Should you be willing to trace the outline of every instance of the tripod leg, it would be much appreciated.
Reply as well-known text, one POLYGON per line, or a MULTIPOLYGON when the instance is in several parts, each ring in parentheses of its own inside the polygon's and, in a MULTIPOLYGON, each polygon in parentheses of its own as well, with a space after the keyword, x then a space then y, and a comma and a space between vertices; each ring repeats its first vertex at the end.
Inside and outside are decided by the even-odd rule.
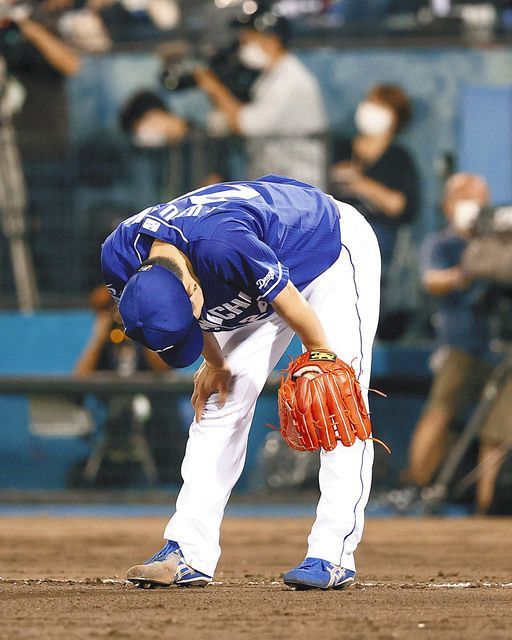
POLYGON ((26 190, 22 167, 16 142, 14 130, 11 121, 0 124, 0 206, 1 220, 4 233, 10 245, 11 260, 20 311, 31 312, 38 304, 38 295, 33 263, 26 239, 26 221, 25 217, 26 199, 26 190))
POLYGON ((132 425, 132 429, 131 438, 133 446, 141 463, 145 475, 150 484, 156 484, 158 480, 158 470, 144 433, 144 423, 134 417, 132 425))
POLYGON ((107 449, 107 437, 104 433, 98 443, 92 449, 82 473, 82 478, 86 484, 90 485, 97 479, 101 464, 105 456, 107 449))
POLYGON ((494 369, 482 392, 480 400, 465 428, 440 470, 437 481, 426 492, 426 502, 432 505, 440 502, 446 498, 449 486, 463 458, 474 440, 480 431, 491 410, 501 387, 512 372, 512 358, 508 358, 494 369))
POLYGON ((17 295, 19 308, 21 312, 30 313, 38 306, 38 294, 33 264, 32 257, 27 244, 23 237, 19 236, 9 238, 11 260, 17 295))

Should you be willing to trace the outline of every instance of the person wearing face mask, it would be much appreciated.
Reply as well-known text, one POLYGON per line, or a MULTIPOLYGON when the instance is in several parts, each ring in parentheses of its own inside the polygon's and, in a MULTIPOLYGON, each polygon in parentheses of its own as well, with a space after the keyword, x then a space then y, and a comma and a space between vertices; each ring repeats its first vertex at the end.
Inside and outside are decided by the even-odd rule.
POLYGON ((123 107, 120 114, 120 126, 126 132, 132 135, 134 144, 140 147, 158 147, 181 143, 188 133, 189 127, 187 122, 182 118, 171 113, 161 98, 155 93, 148 91, 140 91, 131 97, 123 107))
MULTIPOLYGON (((181 145, 180 151, 186 153, 186 141, 191 129, 190 124, 183 118, 171 112, 160 96, 150 91, 143 90, 138 92, 129 98, 122 108, 119 117, 120 128, 131 136, 133 144, 140 148, 150 149, 181 145)), ((227 169, 224 149, 217 140, 212 140, 203 148, 207 158, 206 168, 207 172, 202 177, 200 184, 203 186, 216 183, 223 180, 227 174, 227 169)))
POLYGON ((358 130, 357 136, 351 140, 341 139, 334 143, 333 154, 335 163, 331 170, 332 191, 335 196, 356 206, 368 220, 377 236, 382 256, 384 282, 393 255, 398 229, 403 223, 410 222, 416 215, 419 199, 419 180, 413 159, 406 150, 394 142, 396 136, 408 123, 411 117, 411 105, 408 97, 399 86, 383 84, 372 88, 364 100, 358 105, 355 115, 355 123, 358 130))
POLYGON ((325 184, 324 170, 326 155, 325 141, 319 136, 327 130, 327 118, 318 82, 301 61, 287 49, 288 31, 288 22, 268 12, 261 11, 253 15, 250 21, 235 25, 239 30, 240 48, 239 52, 240 60, 249 68, 262 71, 252 88, 250 102, 244 104, 237 99, 211 70, 197 68, 195 75, 196 83, 211 99, 215 107, 214 119, 217 125, 220 113, 229 131, 246 137, 246 148, 248 163, 247 176, 250 180, 269 173, 286 175, 322 188, 325 184))
MULTIPOLYGON (((491 370, 487 358, 489 335, 485 313, 477 303, 484 292, 485 284, 472 279, 461 266, 462 255, 468 244, 468 231, 480 208, 489 204, 490 197, 488 185, 482 177, 458 172, 446 181, 441 207, 449 224, 446 228, 427 237, 422 248, 422 276, 425 290, 437 300, 437 311, 433 319, 439 349, 432 358, 434 377, 428 400, 411 439, 407 470, 403 473, 404 487, 388 494, 388 502, 400 511, 404 511, 421 496, 422 489, 430 485, 446 451, 447 432, 453 420, 467 412, 478 396, 491 370)), ((496 455, 500 440, 495 431, 504 427, 492 412, 483 427, 480 459, 485 470, 485 461, 496 455)), ((490 507, 499 466, 493 465, 480 476, 477 486, 477 510, 483 513, 490 507)))

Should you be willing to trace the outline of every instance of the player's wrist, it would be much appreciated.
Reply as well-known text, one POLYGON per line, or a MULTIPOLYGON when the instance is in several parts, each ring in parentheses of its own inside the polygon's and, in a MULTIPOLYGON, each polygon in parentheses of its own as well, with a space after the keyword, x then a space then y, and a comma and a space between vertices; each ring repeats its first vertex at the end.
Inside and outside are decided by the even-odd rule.
POLYGON ((204 363, 207 368, 212 371, 220 371, 224 370, 228 368, 226 361, 220 362, 209 362, 209 361, 205 359, 204 363))

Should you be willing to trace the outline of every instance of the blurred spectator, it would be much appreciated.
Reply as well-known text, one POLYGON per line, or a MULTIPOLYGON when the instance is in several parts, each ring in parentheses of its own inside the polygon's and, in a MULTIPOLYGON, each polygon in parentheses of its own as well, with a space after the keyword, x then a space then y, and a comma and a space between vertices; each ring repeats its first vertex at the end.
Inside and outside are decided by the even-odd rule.
MULTIPOLYGON (((122 108, 120 115, 120 124, 122 129, 131 136, 134 144, 141 148, 157 148, 167 146, 179 146, 178 150, 184 163, 192 164, 195 159, 190 157, 191 150, 188 144, 188 137, 193 129, 186 120, 172 113, 159 95, 150 91, 140 91, 131 97, 122 108)), ((201 187, 228 179, 228 154, 224 141, 215 139, 208 139, 202 136, 200 140, 201 146, 201 166, 205 174, 199 174, 201 187)), ((192 171, 196 171, 198 166, 189 167, 192 171)), ((191 143, 198 145, 200 141, 196 140, 191 143)))
POLYGON ((63 85, 56 87, 55 82, 60 74, 71 75, 77 73, 81 62, 76 52, 36 20, 31 18, 31 5, 13 5, 4 10, 0 24, 0 206, 4 236, 8 239, 19 307, 25 311, 32 311, 38 304, 38 293, 31 256, 26 239, 26 220, 25 211, 27 200, 26 188, 18 145, 13 126, 15 117, 17 129, 21 129, 21 156, 28 157, 36 155, 42 150, 46 160, 57 149, 64 136, 59 136, 59 132, 67 132, 64 115, 65 94, 63 85), (51 132, 51 145, 41 138, 41 131, 51 132))
POLYGON ((42 3, 31 13, 27 5, 15 5, 0 31, 0 54, 6 59, 10 74, 14 74, 26 91, 27 97, 23 108, 17 116, 15 122, 18 133, 23 157, 30 158, 42 156, 46 159, 60 153, 67 148, 67 103, 63 76, 72 76, 78 73, 81 64, 80 57, 76 50, 56 35, 57 25, 57 17, 46 12, 42 3))
POLYGON ((82 51, 88 53, 104 53, 111 49, 113 44, 110 34, 100 14, 103 3, 91 0, 86 4, 75 9, 73 0, 48 0, 46 6, 54 4, 55 10, 70 8, 61 15, 58 21, 59 32, 65 37, 67 41, 82 51))
POLYGON ((325 143, 321 138, 327 127, 327 119, 318 82, 300 60, 287 49, 288 26, 286 21, 266 12, 256 12, 249 21, 238 25, 240 29, 240 59, 248 67, 262 72, 252 87, 250 103, 244 104, 237 99, 212 71, 200 68, 195 71, 196 82, 211 98, 217 110, 212 117, 211 126, 218 133, 227 130, 247 137, 248 178, 253 179, 265 174, 272 173, 287 175, 322 187, 325 181, 325 143))
POLYGON ((356 110, 355 121, 359 134, 352 140, 341 139, 334 143, 333 155, 335 163, 331 171, 331 178, 334 184, 334 194, 340 199, 353 205, 367 217, 377 236, 382 256, 384 275, 389 268, 393 255, 398 230, 400 226, 413 220, 417 213, 419 200, 419 180, 413 159, 404 148, 394 143, 395 137, 408 123, 411 117, 410 99, 399 86, 382 84, 372 88, 356 110))
MULTIPOLYGON (((390 493, 390 501, 400 508, 405 509, 420 496, 421 489, 430 484, 445 453, 448 429, 454 419, 464 415, 476 400, 490 372, 490 366, 486 359, 489 337, 485 311, 476 304, 481 297, 485 285, 476 281, 472 282, 460 265, 463 252, 467 245, 467 226, 460 223, 467 222, 467 211, 489 203, 489 189, 484 179, 474 175, 459 173, 449 178, 445 186, 442 207, 449 224, 445 229, 426 238, 423 248, 423 282, 428 293, 438 300, 438 311, 434 319, 439 348, 433 359, 434 378, 428 401, 412 437, 409 453, 409 467, 404 473, 405 488, 390 493)), ((486 465, 486 461, 500 456, 500 448, 512 429, 512 421, 509 417, 511 385, 504 389, 504 396, 498 399, 483 428, 479 459, 483 464, 477 487, 477 509, 483 513, 490 507, 500 464, 486 465)))
MULTIPOLYGON (((88 14, 97 16, 103 24, 110 39, 117 43, 153 41, 170 37, 168 33, 180 23, 181 15, 181 10, 176 0, 87 0, 85 7, 75 12, 81 14, 84 10, 88 14)), ((83 26, 88 28, 84 19, 83 26)))
MULTIPOLYGON (((150 351, 126 337, 118 309, 105 285, 100 285, 91 292, 90 302, 96 316, 92 335, 75 366, 74 373, 79 376, 93 375, 100 371, 111 371, 123 376, 130 376, 142 371, 151 371, 159 373, 170 372, 167 366, 156 353, 150 351)), ((133 397, 125 395, 109 397, 106 408, 106 417, 103 429, 104 439, 100 449, 101 463, 98 467, 98 477, 108 477, 111 483, 131 484, 135 478, 126 477, 126 471, 134 471, 134 464, 142 462, 140 455, 145 453, 144 448, 134 452, 134 435, 140 411, 133 397)), ((160 395, 143 399, 147 408, 144 418, 144 440, 148 445, 158 472, 159 480, 163 482, 180 482, 179 470, 186 440, 186 432, 179 419, 179 410, 175 396, 169 395, 164 398, 160 395)))
POLYGON ((335 163, 331 170, 332 192, 339 199, 355 206, 369 221, 377 236, 382 258, 382 300, 377 337, 383 340, 396 340, 404 334, 413 318, 416 293, 418 289, 417 274, 409 224, 416 216, 419 203, 419 180, 413 159, 406 150, 394 142, 396 136, 408 123, 411 117, 411 105, 408 97, 397 85, 375 85, 357 108, 355 118, 358 134, 353 140, 341 139, 333 144, 333 158, 335 163))
POLYGON ((171 113, 161 98, 155 93, 148 91, 141 91, 130 98, 122 109, 120 116, 120 123, 123 130, 133 136, 133 142, 139 147, 155 147, 175 144, 183 141, 189 130, 188 123, 182 118, 171 113))

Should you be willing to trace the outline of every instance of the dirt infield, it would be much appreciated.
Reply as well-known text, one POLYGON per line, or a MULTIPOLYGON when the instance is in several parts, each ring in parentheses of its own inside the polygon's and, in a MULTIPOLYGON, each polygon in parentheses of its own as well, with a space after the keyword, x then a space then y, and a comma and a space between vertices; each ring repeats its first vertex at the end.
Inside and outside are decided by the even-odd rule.
POLYGON ((345 592, 296 592, 282 585, 279 574, 300 561, 305 551, 305 537, 311 522, 307 519, 230 519, 225 522, 223 533, 224 552, 214 584, 204 589, 138 590, 122 582, 127 567, 143 559, 160 547, 161 519, 5 518, 0 522, 0 639, 138 638, 221 639, 248 638, 307 639, 417 639, 512 638, 512 521, 487 519, 427 520, 370 520, 358 556, 358 585, 345 592))

